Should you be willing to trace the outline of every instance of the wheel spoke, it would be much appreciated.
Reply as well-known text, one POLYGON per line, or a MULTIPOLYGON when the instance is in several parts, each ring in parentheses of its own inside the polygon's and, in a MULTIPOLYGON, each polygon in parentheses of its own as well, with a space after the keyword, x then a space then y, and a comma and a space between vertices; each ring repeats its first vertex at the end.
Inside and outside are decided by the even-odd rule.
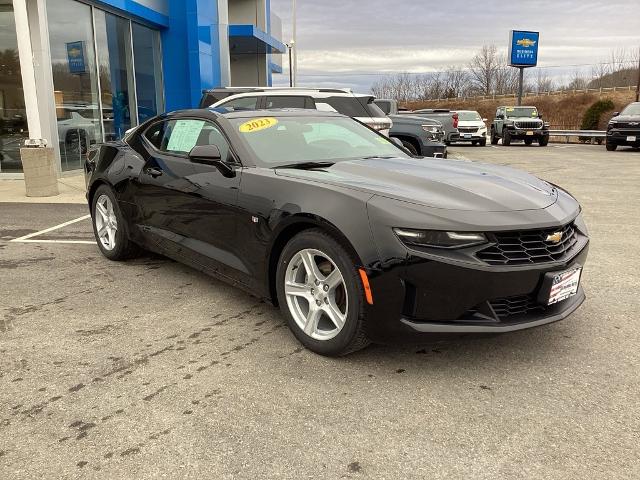
POLYGON ((96 211, 100 214, 102 218, 105 223, 109 220, 109 215, 106 208, 100 202, 96 202, 96 211))
POLYGON ((337 287, 343 283, 343 278, 340 272, 337 268, 333 268, 335 269, 321 281, 329 286, 329 290, 333 290, 337 287))
POLYGON ((290 296, 294 296, 307 297, 310 295, 310 290, 309 292, 310 287, 306 285, 292 282, 286 282, 285 287, 285 294, 290 296))
POLYGON ((329 303, 324 305, 324 311, 327 315, 331 321, 336 327, 337 329, 341 329, 344 324, 346 317, 346 315, 342 313, 338 307, 333 300, 329 300, 329 303))
POLYGON ((112 248, 115 246, 115 234, 116 232, 114 228, 108 228, 110 227, 107 228, 108 236, 109 247, 112 248))
POLYGON ((301 258, 308 275, 310 281, 318 280, 324 277, 320 271, 315 261, 314 255, 309 251, 304 251, 300 252, 301 258))
POLYGON ((103 226, 98 227, 98 235, 99 237, 103 237, 108 233, 107 230, 107 225, 105 224, 101 225, 103 226))
POLYGON ((324 311, 312 304, 310 304, 309 311, 306 318, 306 322, 304 328, 304 332, 308 335, 313 335, 317 331, 318 323, 324 311))

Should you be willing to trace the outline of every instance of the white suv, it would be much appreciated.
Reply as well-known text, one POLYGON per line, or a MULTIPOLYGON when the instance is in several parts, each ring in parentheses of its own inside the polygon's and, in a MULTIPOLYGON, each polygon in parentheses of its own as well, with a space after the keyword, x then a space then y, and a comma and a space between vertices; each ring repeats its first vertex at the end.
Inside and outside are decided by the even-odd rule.
POLYGON ((485 146, 487 141, 487 127, 485 123, 486 119, 482 118, 479 113, 475 111, 457 110, 458 118, 458 125, 459 137, 455 142, 471 142, 474 146, 476 145, 485 146))
POLYGON ((363 94, 354 94, 348 89, 269 87, 228 87, 203 91, 203 96, 200 104, 201 108, 215 108, 222 107, 237 110, 251 110, 289 108, 316 109, 323 111, 333 111, 354 118, 388 137, 392 122, 374 102, 374 96, 363 94))

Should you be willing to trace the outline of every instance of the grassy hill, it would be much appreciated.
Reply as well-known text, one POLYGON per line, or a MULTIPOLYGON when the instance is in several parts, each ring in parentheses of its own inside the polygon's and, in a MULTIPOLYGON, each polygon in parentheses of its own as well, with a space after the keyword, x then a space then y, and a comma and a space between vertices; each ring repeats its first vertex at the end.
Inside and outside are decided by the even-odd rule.
MULTIPOLYGON (((567 92, 553 93, 553 95, 529 96, 523 99, 523 104, 536 106, 544 119, 550 123, 552 129, 579 129, 585 111, 596 101, 600 99, 611 99, 616 108, 602 115, 599 128, 604 130, 612 112, 621 110, 628 104, 635 100, 635 91, 619 91, 580 93, 567 92)), ((426 108, 445 108, 465 110, 477 110, 483 118, 487 118, 490 122, 494 117, 497 107, 503 105, 515 105, 516 101, 514 97, 492 99, 454 99, 434 101, 411 102, 405 106, 411 109, 426 108)))

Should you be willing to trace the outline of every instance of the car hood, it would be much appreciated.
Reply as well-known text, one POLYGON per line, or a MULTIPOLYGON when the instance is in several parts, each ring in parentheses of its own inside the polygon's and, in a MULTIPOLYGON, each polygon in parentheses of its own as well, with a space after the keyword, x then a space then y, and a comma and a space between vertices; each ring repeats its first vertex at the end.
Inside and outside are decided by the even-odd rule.
POLYGON ((554 187, 530 174, 507 167, 463 161, 427 159, 377 158, 379 159, 354 160, 339 162, 328 168, 320 170, 277 169, 275 174, 358 189, 373 194, 444 209, 488 212, 529 210, 546 208, 557 200, 557 192, 554 187))
POLYGON ((442 126, 442 123, 436 120, 429 119, 424 117, 407 115, 388 115, 394 123, 418 123, 428 125, 442 126))
POLYGON ((633 122, 640 122, 640 116, 638 115, 620 115, 615 117, 614 118, 613 116, 612 121, 633 122))

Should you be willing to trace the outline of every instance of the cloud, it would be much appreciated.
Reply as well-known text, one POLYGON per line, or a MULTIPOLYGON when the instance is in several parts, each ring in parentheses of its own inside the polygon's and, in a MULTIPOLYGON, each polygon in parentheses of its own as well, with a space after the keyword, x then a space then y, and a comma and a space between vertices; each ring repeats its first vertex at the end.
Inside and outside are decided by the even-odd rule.
MULTIPOLYGON (((467 0, 430 1, 426 0, 298 0, 298 72, 300 83, 315 84, 329 82, 333 85, 356 84, 358 89, 368 91, 375 78, 391 73, 440 71, 452 65, 464 68, 476 50, 485 44, 494 44, 506 52, 509 29, 539 30, 541 34, 539 61, 549 75, 567 71, 567 65, 590 64, 606 61, 612 50, 625 47, 629 49, 640 46, 640 23, 636 1, 620 0, 537 0, 533 2, 508 2, 492 0, 488 2, 471 2, 467 0)), ((291 0, 271 0, 271 6, 283 19, 284 39, 289 40, 291 33, 291 0)), ((283 58, 283 66, 287 75, 287 60, 283 58)))

